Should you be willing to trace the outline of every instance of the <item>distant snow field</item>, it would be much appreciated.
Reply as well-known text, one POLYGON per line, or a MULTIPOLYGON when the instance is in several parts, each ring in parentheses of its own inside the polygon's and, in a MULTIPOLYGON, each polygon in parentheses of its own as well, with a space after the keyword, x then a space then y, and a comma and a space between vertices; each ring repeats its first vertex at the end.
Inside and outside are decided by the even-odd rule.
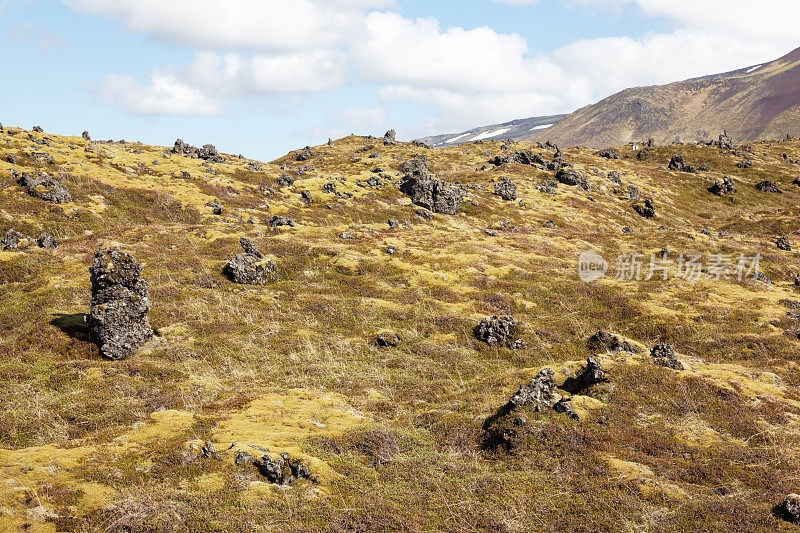
POLYGON ((470 134, 469 133, 465 133, 456 137, 454 137, 445 141, 445 143, 453 143, 464 137, 465 137, 470 134))
POLYGON ((471 139, 473 141, 482 140, 501 135, 509 131, 512 128, 503 128, 494 131, 490 131, 484 132, 471 139))
POLYGON ((757 65, 747 70, 746 73, 750 73, 762 67, 764 65, 757 65))
POLYGON ((550 124, 548 124, 536 126, 530 129, 529 131, 532 131, 544 129, 551 127, 555 124, 552 123, 550 124))

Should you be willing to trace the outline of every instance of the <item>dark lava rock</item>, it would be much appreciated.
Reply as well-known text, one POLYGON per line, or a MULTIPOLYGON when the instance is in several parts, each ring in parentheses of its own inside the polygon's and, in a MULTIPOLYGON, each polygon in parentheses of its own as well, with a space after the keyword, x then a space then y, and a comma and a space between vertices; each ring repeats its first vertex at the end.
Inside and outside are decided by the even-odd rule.
POLYGON ((697 169, 698 171, 703 172, 710 172, 711 169, 710 168, 707 164, 703 163, 697 169))
POLYGON ((491 346, 508 344, 509 338, 518 324, 512 316, 504 315, 495 315, 485 318, 474 328, 474 334, 477 339, 486 343, 491 346))
POLYGON ((736 187, 734 181, 729 177, 725 177, 722 179, 716 179, 714 183, 708 190, 715 195, 720 196, 734 192, 736 187))
POLYGON ((91 141, 91 138, 88 131, 84 131, 82 134, 82 138, 88 141, 91 141))
POLYGON ((391 332, 381 332, 377 337, 376 341, 379 346, 384 347, 396 347, 399 343, 401 339, 397 333, 391 332))
POLYGON ((737 162, 737 167, 741 169, 751 168, 754 164, 751 160, 746 160, 744 161, 737 162))
POLYGON ((49 202, 59 204, 70 202, 72 199, 69 189, 57 179, 44 174, 37 176, 32 175, 23 172, 17 182, 23 186, 28 194, 49 202))
POLYGON ((558 182, 546 178, 542 180, 541 184, 538 188, 539 191, 546 194, 556 195, 558 192, 558 182))
POLYGON ((277 183, 281 186, 290 186, 294 184, 295 180, 292 176, 288 174, 285 174, 277 178, 277 183))
POLYGON ((565 167, 561 167, 557 172, 555 177, 558 182, 570 186, 577 186, 586 191, 590 191, 591 188, 587 179, 583 174, 571 168, 565 167))
POLYGON ((37 243, 40 248, 53 249, 57 247, 58 243, 56 239, 50 234, 45 232, 40 235, 37 239, 37 243))
POLYGON ((173 148, 169 151, 172 153, 182 155, 192 155, 196 158, 199 152, 198 148, 192 146, 185 142, 181 139, 177 139, 175 142, 173 148))
POLYGON ((277 278, 277 266, 275 260, 270 258, 265 258, 259 251, 256 245, 250 240, 242 237, 239 242, 245 252, 237 254, 225 265, 224 272, 234 283, 254 285, 265 285, 277 278))
POLYGON ((216 199, 212 202, 207 202, 206 205, 207 206, 212 208, 212 214, 217 215, 222 215, 224 211, 224 207, 218 199, 216 199))
POLYGON ((523 350, 527 349, 527 343, 521 339, 517 339, 514 341, 509 345, 509 349, 514 350, 523 350))
POLYGON ((225 159, 220 155, 214 145, 206 144, 198 151, 198 158, 202 159, 210 163, 224 163, 225 159))
POLYGON ((607 179, 614 183, 618 185, 623 185, 621 178, 620 172, 615 170, 614 171, 610 171, 607 176, 607 179))
POLYGON ((622 157, 615 151, 611 149, 606 149, 599 151, 596 155, 600 157, 607 158, 607 159, 618 160, 622 157))
POLYGON ((781 236, 777 238, 776 243, 777 247, 781 250, 787 251, 791 251, 792 247, 788 237, 784 236, 781 236))
POLYGON ((606 380, 604 369, 598 360, 594 357, 589 357, 587 360, 587 365, 584 371, 579 378, 579 380, 584 387, 586 387, 603 382, 606 380))
POLYGON ((495 194, 499 195, 502 198, 507 201, 512 201, 517 199, 517 188, 516 184, 512 181, 508 179, 505 179, 495 184, 495 194))
POLYGON ((296 161, 306 161, 311 159, 314 155, 309 146, 306 146, 296 157, 296 161))
POLYGON ((289 218, 279 215, 274 215, 270 220, 268 224, 272 227, 278 227, 287 225, 291 227, 295 227, 297 225, 293 219, 289 218))
POLYGON ((42 133, 45 131, 39 126, 34 126, 32 129, 32 131, 40 133, 42 133))
POLYGON ((762 192, 775 193, 782 193, 777 184, 769 180, 765 180, 755 185, 756 189, 762 192))
POLYGON ((633 185, 628 185, 626 193, 627 193, 627 196, 628 200, 634 201, 639 199, 641 194, 640 189, 637 187, 633 185))
POLYGON ((410 196, 414 204, 437 213, 453 215, 457 213, 466 195, 466 189, 460 185, 445 182, 432 178, 424 157, 417 157, 403 164, 401 169, 405 174, 399 190, 410 196))
POLYGON ((622 340, 618 337, 602 330, 597 332, 588 339, 588 347, 593 350, 606 350, 616 352, 640 353, 642 349, 626 341, 622 340))
POLYGON ((754 274, 753 279, 756 281, 758 281, 769 284, 773 284, 773 283, 764 272, 758 271, 754 274))
POLYGON ((654 218, 656 214, 654 204, 650 199, 646 199, 643 204, 638 204, 634 205, 634 210, 643 217, 649 219, 654 218))
POLYGON ((387 222, 390 228, 393 229, 397 228, 400 226, 400 222, 396 219, 392 218, 387 221, 387 222))
POLYGON ((16 230, 10 229, 6 233, 0 242, 5 250, 17 251, 21 248, 27 248, 30 244, 30 239, 16 230))
POLYGON ((11 164, 14 165, 18 164, 18 160, 17 159, 14 155, 10 154, 9 153, 6 157, 6 161, 11 164))
POLYGON ((542 156, 531 151, 522 150, 518 150, 501 156, 497 156, 490 160, 489 162, 497 166, 504 164, 511 163, 527 165, 537 165, 541 166, 547 164, 547 162, 542 156))
POLYGON ((435 217, 434 213, 426 209, 419 209, 415 211, 416 215, 426 220, 433 220, 435 217))
POLYGON ((800 524, 800 495, 793 493, 788 495, 787 495, 783 502, 775 508, 775 515, 784 520, 793 524, 800 524))
POLYGON ((149 297, 149 285, 141 276, 142 267, 130 254, 119 249, 101 250, 95 251, 95 260, 90 269, 90 275, 92 286, 92 295, 90 311, 86 319, 87 325, 100 347, 100 352, 103 357, 114 360, 119 360, 134 353, 153 337, 147 314, 152 306, 149 297))
POLYGON ((386 145, 393 145, 397 144, 396 137, 396 131, 393 129, 391 129, 385 133, 383 141, 385 146, 386 145))
MULTIPOLYGON (((484 446, 491 449, 495 449, 502 446, 509 450, 514 448, 515 442, 528 423, 523 408, 527 408, 536 413, 545 413, 552 409, 556 410, 555 406, 562 403, 562 397, 558 392, 555 380, 555 375, 552 369, 546 368, 538 373, 535 378, 526 385, 522 385, 518 391, 495 413, 485 420, 482 427, 484 431, 484 446)), ((561 405, 556 412, 564 412, 572 416, 572 409, 561 405)))
POLYGON ((719 141, 715 144, 723 149, 732 150, 734 146, 733 140, 729 136, 725 130, 719 137, 719 141))
POLYGON ((257 467, 262 476, 267 479, 268 482, 283 485, 291 484, 298 480, 307 479, 315 483, 318 481, 312 477, 310 469, 306 464, 297 459, 292 459, 289 453, 282 453, 279 457, 273 458, 266 453, 261 459, 255 459, 252 464, 257 467))
POLYGON ((668 169, 674 171, 693 173, 697 170, 692 166, 685 163, 683 156, 679 154, 674 154, 669 162, 668 169))
POLYGON ((683 364, 676 358, 673 344, 659 343, 651 349, 651 355, 654 359, 656 364, 676 370, 683 370, 684 368, 683 364))
POLYGON ((422 141, 418 140, 414 140, 410 143, 414 146, 426 149, 432 149, 432 147, 422 141))

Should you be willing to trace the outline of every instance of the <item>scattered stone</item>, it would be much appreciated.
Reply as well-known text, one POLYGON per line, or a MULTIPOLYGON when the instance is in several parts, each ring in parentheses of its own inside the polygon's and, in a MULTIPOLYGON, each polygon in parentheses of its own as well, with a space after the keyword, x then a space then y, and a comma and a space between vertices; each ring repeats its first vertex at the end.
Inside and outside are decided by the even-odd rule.
POLYGON ((589 348, 593 350, 605 350, 615 352, 641 353, 642 349, 607 332, 601 330, 597 332, 589 338, 588 343, 589 348))
POLYGON ((518 150, 501 156, 495 157, 488 162, 497 166, 509 163, 528 165, 546 166, 547 162, 540 154, 533 153, 532 151, 518 150))
POLYGON ((731 150, 733 149, 734 145, 733 141, 728 135, 726 131, 722 131, 724 132, 719 136, 719 139, 716 145, 724 149, 731 150))
POLYGON ((622 157, 615 151, 611 149, 606 149, 599 151, 596 155, 600 157, 607 158, 607 159, 618 160, 622 157))
POLYGON ((776 244, 779 249, 785 251, 791 251, 792 247, 790 242, 787 236, 781 236, 776 239, 776 244))
POLYGON ((621 231, 626 234, 633 234, 635 233, 634 230, 627 226, 624 226, 621 231))
POLYGON ((514 350, 523 350, 527 349, 527 343, 521 339, 517 339, 509 345, 509 349, 514 350))
POLYGON ((644 205, 640 204, 634 205, 634 210, 643 217, 650 219, 654 218, 656 214, 654 204, 649 198, 644 201, 644 205))
POLYGON ((426 149, 432 149, 432 147, 422 141, 418 140, 413 140, 411 144, 416 147, 418 147, 426 149))
POLYGON ((45 131, 39 126, 34 126, 32 129, 32 131, 40 133, 42 133, 45 131))
POLYGON ((310 201, 312 200, 312 196, 310 191, 308 190, 303 190, 301 193, 301 197, 303 200, 310 201))
POLYGON ((6 161, 11 164, 14 165, 18 164, 18 161, 16 157, 12 154, 8 154, 6 157, 6 161))
POLYGON ((677 171, 682 172, 693 173, 697 171, 693 166, 686 164, 682 155, 680 154, 674 154, 669 162, 668 169, 672 171, 677 171))
POLYGON ((683 370, 684 368, 683 364, 676 358, 675 354, 674 345, 663 343, 659 343, 652 348, 650 354, 654 359, 656 364, 676 370, 683 370))
POLYGON ((753 280, 758 281, 769 284, 773 284, 773 283, 768 277, 766 274, 760 271, 758 271, 754 273, 753 280))
POLYGON ((800 525, 800 495, 794 493, 787 495, 787 496, 782 503, 778 506, 777 513, 784 520, 791 523, 800 525))
POLYGON ((626 193, 627 193, 627 198, 631 201, 635 201, 639 199, 641 194, 639 188, 633 185, 628 185, 626 193))
POLYGON ((218 199, 213 200, 215 201, 210 201, 206 203, 206 207, 207 206, 212 208, 212 214, 217 215, 222 215, 224 211, 224 207, 218 199))
POLYGON ((257 162, 246 162, 245 167, 248 171, 255 172, 261 172, 263 169, 261 163, 257 162))
POLYGON ((725 177, 722 179, 716 179, 714 183, 708 190, 713 194, 720 196, 734 192, 736 187, 734 181, 729 177, 725 177))
POLYGON ((277 181, 278 185, 286 187, 291 186, 294 184, 295 180, 292 176, 288 174, 285 174, 277 178, 277 181))
POLYGON ((388 245, 385 250, 387 254, 392 255, 394 255, 396 252, 397 254, 398 249, 396 246, 392 245, 388 245))
POLYGON ((527 418, 521 408, 527 408, 536 413, 545 413, 552 409, 558 412, 564 413, 573 418, 575 414, 571 408, 562 402, 562 396, 558 393, 553 370, 549 368, 544 368, 526 385, 522 385, 509 401, 483 423, 484 437, 484 445, 492 450, 502 446, 509 450, 513 448, 516 440, 520 433, 527 424, 527 418))
POLYGON ((508 344, 509 338, 512 334, 517 326, 517 322, 512 316, 506 315, 493 315, 482 319, 478 326, 475 327, 474 334, 477 339, 486 343, 491 346, 508 344))
POLYGON ((700 165, 697 170, 700 172, 710 172, 711 169, 710 168, 706 163, 704 163, 700 165))
POLYGON ((314 155, 309 146, 306 146, 296 157, 296 161, 300 162, 310 160, 314 155))
POLYGON ((600 362, 594 357, 589 357, 587 360, 587 365, 584 371, 579 378, 579 380, 584 387, 586 387, 606 381, 605 372, 600 362))
POLYGON ((743 161, 739 161, 736 166, 741 169, 751 168, 755 164, 750 160, 745 160, 743 161))
POLYGON ((82 134, 82 138, 86 140, 87 141, 91 141, 91 138, 88 131, 84 131, 82 134))
POLYGON ((543 178, 541 184, 538 188, 539 191, 546 194, 556 195, 558 192, 558 182, 545 178, 543 178))
POLYGON ((435 217, 434 213, 431 212, 426 209, 419 209, 415 211, 416 215, 426 220, 433 220, 435 217))
POLYGON ((385 133, 383 141, 385 146, 386 145, 393 145, 397 144, 396 137, 396 131, 393 129, 391 129, 385 133))
POLYGON ((265 285, 277 278, 277 266, 275 260, 271 258, 265 258, 260 252, 254 242, 244 237, 240 238, 240 245, 245 252, 237 254, 225 265, 224 272, 234 283, 254 285, 265 285))
POLYGON ((756 185, 755 188, 761 192, 774 193, 782 193, 777 184, 769 180, 764 180, 756 185))
POLYGON ((508 201, 512 201, 517 199, 517 187, 515 183, 509 179, 503 179, 503 180, 495 184, 495 194, 499 195, 504 200, 508 201))
POLYGON ((614 171, 610 171, 607 176, 607 179, 614 183, 618 185, 623 185, 621 178, 620 172, 615 170, 614 171))
POLYGON ((337 236, 341 239, 350 240, 356 239, 356 237, 354 234, 346 232, 342 232, 337 236))
POLYGON ((58 242, 53 236, 48 233, 44 232, 37 238, 36 242, 40 248, 49 249, 53 249, 58 246, 58 242))
POLYGON ((381 347, 396 347, 399 343, 401 339, 400 335, 396 333, 392 332, 381 332, 377 337, 377 344, 381 347))
POLYGON ((281 215, 274 215, 268 224, 272 227, 278 227, 287 225, 291 227, 295 227, 296 223, 293 219, 285 217, 281 215))
POLYGON ((396 219, 394 218, 392 218, 388 220, 388 224, 391 229, 394 229, 399 227, 400 226, 400 222, 396 219))
POLYGON ((69 189, 59 180, 44 173, 38 176, 31 175, 27 173, 23 172, 17 182, 24 187, 29 195, 33 196, 52 203, 60 204, 70 202, 72 199, 69 189))
POLYGON ((399 190, 411 197, 413 203, 436 213, 455 215, 460 208, 466 195, 466 189, 460 185, 445 182, 432 177, 426 163, 425 156, 415 158, 403 164, 401 169, 405 174, 399 190))
POLYGON ((292 459, 289 453, 283 453, 274 459, 268 454, 263 455, 261 459, 256 459, 252 462, 258 469, 262 476, 266 478, 268 482, 280 485, 287 485, 302 479, 307 479, 317 484, 317 479, 312 477, 310 469, 306 464, 297 459, 292 459))
POLYGON ((100 352, 102 356, 112 360, 119 360, 132 354, 153 337, 153 333, 147 315, 151 307, 148 282, 141 277, 142 266, 128 253, 117 249, 100 250, 95 251, 95 259, 90 271, 92 287, 92 295, 90 311, 86 319, 87 325, 100 347, 100 352))
POLYGON ((3 246, 3 250, 17 251, 21 248, 27 248, 30 244, 30 240, 24 235, 16 230, 10 229, 6 233, 0 242, 3 246))

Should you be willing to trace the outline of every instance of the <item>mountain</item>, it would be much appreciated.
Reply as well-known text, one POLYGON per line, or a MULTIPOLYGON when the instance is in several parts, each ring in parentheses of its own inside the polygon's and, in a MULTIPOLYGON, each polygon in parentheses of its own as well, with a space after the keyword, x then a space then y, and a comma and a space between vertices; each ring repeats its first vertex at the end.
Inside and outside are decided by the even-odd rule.
POLYGON ((800 135, 800 48, 775 61, 726 73, 697 78, 661 86, 642 87, 627 89, 568 115, 547 131, 528 136, 533 140, 552 140, 563 146, 584 146, 602 148, 653 138, 658 144, 702 141, 714 138, 725 130, 736 141, 783 138, 788 134, 800 135))
POLYGON ((637 531, 790 531, 786 494, 800 492, 797 463, 800 452, 800 293, 797 286, 800 141, 786 139, 729 148, 693 145, 616 148, 619 159, 602 158, 593 148, 565 148, 558 157, 566 166, 550 170, 556 150, 488 140, 483 144, 430 150, 411 144, 354 135, 263 162, 180 143, 171 148, 132 142, 101 142, 5 125, 0 128, 0 342, 0 531, 146 532, 637 531), (671 172, 665 166, 676 152, 701 172, 671 172))
POLYGON ((479 140, 503 140, 507 139, 520 140, 530 137, 533 132, 545 130, 567 115, 557 115, 526 118, 500 124, 473 128, 469 130, 457 133, 438 135, 417 139, 433 147, 455 146, 479 140))

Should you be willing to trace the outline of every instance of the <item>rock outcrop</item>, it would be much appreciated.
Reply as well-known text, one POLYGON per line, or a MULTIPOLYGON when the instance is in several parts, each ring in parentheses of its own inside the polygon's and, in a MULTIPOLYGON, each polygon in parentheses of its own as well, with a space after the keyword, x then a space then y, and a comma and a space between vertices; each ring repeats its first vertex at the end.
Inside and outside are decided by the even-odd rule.
POLYGON ((512 181, 508 179, 505 179, 497 183, 496 182, 494 189, 496 194, 502 198, 507 201, 512 201, 517 199, 517 188, 516 184, 512 181))
POLYGON ((277 278, 277 265, 274 259, 270 258, 265 258, 260 252, 254 242, 245 237, 241 237, 240 244, 243 249, 244 253, 237 254, 225 265, 224 272, 234 283, 254 285, 265 285, 277 278))
POLYGON ((133 354, 152 337, 153 333, 147 315, 151 307, 149 296, 149 285, 141 276, 142 267, 130 254, 119 249, 95 251, 95 260, 90 269, 92 288, 91 308, 87 320, 87 325, 100 347, 100 354, 109 359, 118 360, 133 354))
POLYGON ((473 333, 477 339, 486 343, 491 346, 509 344, 510 338, 517 326, 517 322, 512 316, 506 315, 495 315, 484 318, 475 328, 473 333))
POLYGON ((28 194, 48 202, 59 204, 66 203, 72 201, 72 197, 68 188, 59 180, 46 174, 37 175, 33 175, 23 172, 17 182, 23 186, 28 194))
POLYGON ((410 196, 413 203, 436 213, 453 215, 457 214, 466 196, 466 189, 460 185, 442 181, 432 177, 426 163, 426 159, 423 155, 405 163, 401 169, 405 174, 399 190, 410 196))

